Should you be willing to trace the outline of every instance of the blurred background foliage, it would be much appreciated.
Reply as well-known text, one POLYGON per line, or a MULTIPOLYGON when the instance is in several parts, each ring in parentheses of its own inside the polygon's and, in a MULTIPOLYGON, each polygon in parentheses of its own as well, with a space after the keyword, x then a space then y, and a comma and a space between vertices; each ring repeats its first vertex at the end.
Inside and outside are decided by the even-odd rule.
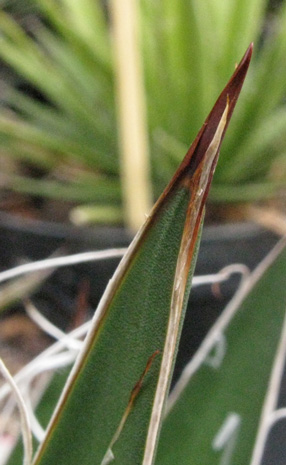
MULTIPOLYGON (((24 2, 13 0, 0 3, 0 48, 1 68, 0 97, 1 111, 0 115, 1 207, 13 191, 30 195, 34 198, 49 198, 66 202, 68 211, 80 208, 96 221, 107 222, 122 221, 124 214, 118 138, 116 68, 111 8, 113 2, 92 0, 31 0, 24 2)), ((161 0, 155 1, 141 0, 137 3, 140 35, 140 53, 142 58, 152 183, 152 195, 155 200, 171 177, 216 99, 250 42, 255 44, 253 61, 237 108, 223 146, 210 197, 211 203, 247 202, 277 198, 285 193, 286 175, 286 5, 285 1, 247 0, 161 0)))

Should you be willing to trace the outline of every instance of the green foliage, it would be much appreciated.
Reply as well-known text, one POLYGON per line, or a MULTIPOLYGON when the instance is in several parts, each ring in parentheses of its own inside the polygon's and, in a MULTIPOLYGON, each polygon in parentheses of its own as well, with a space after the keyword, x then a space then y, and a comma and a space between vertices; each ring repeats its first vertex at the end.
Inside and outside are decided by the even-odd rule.
MULTIPOLYGON (((212 328, 169 398, 169 409, 164 420, 163 416, 197 253, 204 208, 222 141, 241 89, 248 67, 252 51, 250 46, 227 85, 223 90, 177 171, 129 248, 108 286, 95 314, 87 337, 62 393, 38 450, 31 465, 49 465, 55 463, 62 465, 109 465, 146 465, 176 463, 239 465, 248 464, 254 449, 259 456, 265 441, 265 425, 275 410, 286 355, 286 331, 283 327, 286 297, 285 277, 286 259, 286 241, 282 240, 243 284, 239 292, 212 328)), ((51 408, 47 402, 49 391, 39 409, 46 419, 51 408)), ((19 465, 17 450, 9 465, 19 465)), ((52 383, 61 389, 61 377, 52 383)))
POLYGON ((95 463, 104 464, 109 463, 108 455, 114 457, 112 461, 119 464, 149 464, 153 463, 162 418, 163 408, 169 387, 179 338, 196 258, 197 242, 204 207, 218 157, 219 149, 238 97, 247 71, 252 51, 250 47, 227 85, 222 92, 208 118, 171 181, 155 205, 150 216, 133 241, 106 290, 99 305, 83 349, 76 363, 42 444, 34 460, 34 465, 44 465, 59 461, 70 465, 95 463), (80 434, 84 439, 73 444, 73 438, 80 434))
MULTIPOLYGON (((253 65, 237 112, 221 155, 211 194, 213 201, 243 201, 271 197, 277 193, 285 181, 282 173, 285 166, 285 144, 286 110, 282 100, 285 96, 286 14, 285 3, 274 15, 267 14, 267 0, 231 1, 218 0, 205 2, 185 0, 152 2, 141 0, 139 8, 151 155, 154 190, 156 197, 166 184, 206 114, 211 107, 219 90, 234 67, 235 60, 252 40, 256 43, 253 65)), ((7 189, 57 198, 62 193, 63 197, 79 204, 100 204, 122 209, 118 152, 112 41, 108 12, 97 1, 33 0, 39 15, 27 23, 28 33, 4 11, 0 11, 0 56, 28 83, 41 94, 42 99, 35 98, 6 83, 0 122, 0 145, 2 153, 27 161, 42 170, 42 177, 38 179, 8 176, 3 182, 7 189)))

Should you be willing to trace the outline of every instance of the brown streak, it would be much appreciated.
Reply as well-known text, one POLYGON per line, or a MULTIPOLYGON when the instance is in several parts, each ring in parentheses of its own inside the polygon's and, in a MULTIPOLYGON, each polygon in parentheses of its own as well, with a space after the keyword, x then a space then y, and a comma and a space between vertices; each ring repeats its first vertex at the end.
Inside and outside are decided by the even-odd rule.
POLYGON ((156 350, 149 358, 147 362, 146 366, 138 381, 132 389, 128 404, 130 407, 134 402, 134 401, 142 387, 143 381, 145 377, 148 372, 149 371, 154 359, 160 352, 159 350, 156 350))

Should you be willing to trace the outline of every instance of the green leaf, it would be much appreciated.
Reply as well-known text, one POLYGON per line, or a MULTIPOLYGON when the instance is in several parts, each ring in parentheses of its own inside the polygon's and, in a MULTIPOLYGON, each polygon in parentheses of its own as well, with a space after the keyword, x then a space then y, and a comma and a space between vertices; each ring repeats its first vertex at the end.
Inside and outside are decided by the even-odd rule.
POLYGON ((225 184, 213 185, 212 190, 211 188, 209 199, 214 203, 237 203, 243 201, 247 202, 251 202, 263 199, 263 200, 276 198, 280 191, 283 196, 283 189, 285 186, 285 178, 280 181, 269 181, 248 183, 235 185, 231 184, 225 184))
POLYGON ((269 385, 270 374, 277 349, 285 316, 286 302, 285 272, 286 268, 286 240, 280 242, 249 277, 233 302, 228 305, 209 333, 183 373, 170 398, 170 410, 164 422, 161 434, 156 465, 186 464, 199 465, 231 464, 242 465, 250 463, 265 396, 269 385))
POLYGON ((185 306, 195 262, 198 237, 206 200, 222 140, 238 97, 249 63, 252 51, 250 47, 217 102, 172 180, 154 207, 146 222, 134 240, 109 284, 97 310, 83 350, 79 356, 43 441, 34 460, 33 465, 47 465, 53 463, 70 464, 108 464, 107 457, 114 456, 113 464, 140 464, 149 465, 153 463, 165 399, 167 395, 183 319, 185 306))
MULTIPOLYGON (((106 178, 94 175, 82 174, 77 172, 77 178, 71 175, 71 179, 64 183, 57 180, 47 180, 44 178, 36 179, 32 179, 21 176, 14 175, 5 177, 5 188, 13 190, 17 192, 26 193, 37 196, 42 195, 55 199, 90 203, 94 202, 95 204, 100 203, 101 207, 103 202, 117 203, 120 198, 120 188, 118 180, 110 177, 106 178)), ((122 218, 122 212, 120 218, 122 218)))
MULTIPOLYGON (((2 138, 2 143, 8 150, 12 147, 15 147, 15 155, 34 160, 40 165, 53 165, 57 155, 61 160, 69 155, 69 160, 81 160, 80 149, 82 146, 82 136, 71 138, 61 134, 57 134, 38 127, 23 120, 12 119, 0 116, 0 141, 2 138), (34 150, 36 146, 39 150, 34 150)), ((117 172, 115 159, 103 152, 98 151, 91 145, 90 141, 86 141, 84 155, 86 166, 99 166, 110 173, 117 172)))

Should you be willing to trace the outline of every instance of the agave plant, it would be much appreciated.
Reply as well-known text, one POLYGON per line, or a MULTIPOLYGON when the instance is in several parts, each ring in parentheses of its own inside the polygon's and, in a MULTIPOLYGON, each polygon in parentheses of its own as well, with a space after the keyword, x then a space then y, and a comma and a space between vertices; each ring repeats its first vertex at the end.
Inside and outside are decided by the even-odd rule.
MULTIPOLYGON (((284 2, 274 15, 267 14, 267 2, 263 0, 252 0, 246 3, 236 0, 227 4, 222 0, 204 2, 179 0, 175 4, 169 0, 153 3, 143 0, 138 4, 141 39, 140 51, 145 85, 145 100, 147 108, 148 138, 150 142, 153 195, 157 198, 199 127, 199 123, 234 66, 233 57, 242 52, 250 41, 258 42, 250 76, 223 149, 210 196, 212 201, 225 202, 268 198, 278 193, 285 182, 285 107, 283 100, 285 93, 285 72, 286 34, 285 30, 286 10, 284 2)), ((122 184, 120 170, 116 114, 116 95, 115 82, 117 70, 113 60, 112 27, 109 14, 112 2, 103 9, 101 3, 90 0, 79 2, 67 1, 33 0, 39 14, 26 22, 28 30, 18 24, 2 9, 0 16, 0 55, 42 98, 31 97, 17 87, 5 85, 0 122, 0 141, 2 156, 24 160, 41 171, 41 179, 6 173, 1 182, 5 188, 33 194, 69 200, 77 204, 97 206, 93 216, 108 221, 122 220, 122 184)))
MULTIPOLYGON (((252 51, 250 47, 217 101, 182 163, 129 248, 107 288, 92 321, 88 334, 36 453, 32 458, 29 434, 25 434, 25 464, 42 465, 54 463, 67 464, 158 464, 230 464, 261 463, 265 443, 276 413, 276 418, 282 418, 284 410, 275 412, 286 352, 286 341, 284 323, 286 290, 282 283, 286 267, 285 240, 279 244, 245 282, 240 291, 215 324, 190 363, 172 392, 166 408, 166 402, 198 248, 205 203, 218 157, 220 146, 240 92, 248 67, 252 51)), ((16 452, 9 461, 9 465, 22 463, 16 452)), ((45 409, 45 397, 38 408, 45 409)))

